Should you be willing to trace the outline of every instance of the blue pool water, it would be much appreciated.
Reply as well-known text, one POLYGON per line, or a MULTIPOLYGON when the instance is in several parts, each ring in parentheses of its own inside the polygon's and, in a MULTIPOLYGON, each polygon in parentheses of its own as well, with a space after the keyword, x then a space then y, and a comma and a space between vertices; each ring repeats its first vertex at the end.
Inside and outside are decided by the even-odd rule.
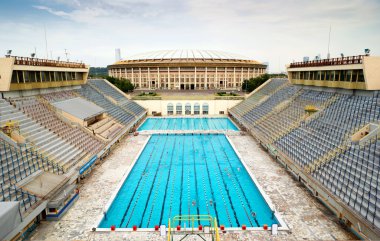
MULTIPOLYGON (((152 136, 128 176, 99 226, 101 228, 108 228, 114 225, 118 228, 130 228, 136 225, 140 228, 152 228, 156 225, 168 224, 168 219, 177 215, 200 214, 208 214, 217 218, 218 224, 228 227, 241 227, 244 223, 248 227, 256 227, 278 223, 269 207, 225 136, 221 134, 161 134, 152 136)), ((206 221, 200 221, 194 225, 211 225, 206 221)), ((172 224, 185 226, 183 220, 182 223, 172 224)), ((190 223, 186 223, 186 227, 190 227, 190 223)))
POLYGON ((149 130, 232 130, 237 131, 238 129, 229 118, 225 117, 219 118, 147 118, 145 122, 138 128, 138 131, 149 130))

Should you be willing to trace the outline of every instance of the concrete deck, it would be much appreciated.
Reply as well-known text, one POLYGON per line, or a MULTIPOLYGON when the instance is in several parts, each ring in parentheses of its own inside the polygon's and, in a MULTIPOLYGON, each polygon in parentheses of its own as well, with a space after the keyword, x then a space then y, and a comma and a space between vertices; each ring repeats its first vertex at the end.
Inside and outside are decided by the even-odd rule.
MULTIPOLYGON (((306 189, 289 175, 280 164, 271 159, 267 153, 261 149, 251 136, 243 136, 229 135, 231 140, 255 176, 259 183, 271 200, 291 231, 281 231, 278 236, 273 236, 267 231, 250 231, 221 234, 221 240, 225 241, 240 240, 353 240, 357 238, 337 223, 337 218, 320 203, 308 193, 306 189)), ((84 180, 80 190, 80 198, 60 221, 42 222, 30 240, 135 240, 166 240, 165 236, 161 238, 158 233, 130 232, 92 232, 91 229, 102 214, 103 209, 120 181, 148 137, 144 135, 138 136, 131 136, 123 140, 120 144, 106 160, 95 168, 89 177, 84 180)), ((194 237, 185 240, 201 240, 194 237)))

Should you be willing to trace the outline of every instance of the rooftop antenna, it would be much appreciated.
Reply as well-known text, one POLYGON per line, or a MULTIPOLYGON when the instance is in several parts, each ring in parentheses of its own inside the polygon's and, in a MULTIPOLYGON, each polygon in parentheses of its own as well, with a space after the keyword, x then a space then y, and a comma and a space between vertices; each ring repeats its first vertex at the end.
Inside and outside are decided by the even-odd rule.
POLYGON ((45 43, 46 55, 47 60, 48 58, 48 49, 47 38, 46 29, 46 25, 44 25, 44 29, 45 43))
POLYGON ((331 30, 331 23, 330 26, 329 31, 328 44, 328 48, 327 59, 330 59, 330 44, 331 30))

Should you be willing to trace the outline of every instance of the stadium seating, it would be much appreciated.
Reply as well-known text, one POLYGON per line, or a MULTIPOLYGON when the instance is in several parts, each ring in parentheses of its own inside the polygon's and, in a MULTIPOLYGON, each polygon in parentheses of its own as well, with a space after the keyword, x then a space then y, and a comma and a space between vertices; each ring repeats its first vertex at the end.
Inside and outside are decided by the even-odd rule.
POLYGON ((86 133, 77 126, 73 126, 66 122, 61 118, 56 115, 48 104, 40 101, 35 97, 28 97, 26 98, 19 98, 11 100, 17 107, 30 117, 63 139, 79 149, 86 154, 93 154, 98 152, 103 147, 103 143, 99 140, 90 134, 86 133))
POLYGON ((30 149, 26 149, 25 147, 16 147, 12 146, 2 139, 0 137, 0 160, 1 164, 0 175, 0 201, 20 201, 21 208, 24 212, 31 207, 37 202, 37 197, 16 187, 15 183, 17 183, 31 175, 37 171, 40 170, 50 171, 57 174, 63 174, 63 169, 49 161, 48 159, 43 157, 36 152, 30 149))
POLYGON ((265 83, 265 84, 259 91, 255 92, 246 99, 246 101, 241 102, 234 108, 230 110, 230 113, 236 115, 240 117, 244 115, 247 112, 251 110, 262 102, 264 101, 271 95, 281 88, 287 85, 288 81, 285 79, 273 79, 265 83))
MULTIPOLYGON (((63 166, 69 163, 75 162, 78 158, 78 156, 81 152, 81 150, 71 144, 67 142, 56 134, 36 121, 29 117, 20 110, 16 108, 8 102, 0 98, 1 117, 0 115, 0 125, 4 125, 8 121, 12 120, 18 122, 20 127, 20 134, 26 138, 27 142, 33 146, 37 150, 42 154, 46 155, 51 159, 63 166)), ((24 107, 27 109, 33 107, 24 107)), ((37 111, 36 109, 31 111, 37 111)))
POLYGON ((80 95, 93 102, 107 111, 108 114, 117 120, 121 123, 128 127, 129 126, 133 125, 136 120, 136 117, 119 106, 113 103, 103 95, 100 93, 90 85, 86 84, 87 85, 83 85, 81 89, 77 90, 77 91, 80 95))
POLYGON ((246 100, 230 110, 230 115, 265 142, 272 145, 286 155, 296 164, 311 175, 350 207, 374 225, 380 228, 380 179, 379 173, 380 161, 380 141, 376 137, 361 147, 351 142, 351 136, 364 126, 370 123, 379 123, 380 117, 380 93, 376 91, 350 94, 337 90, 305 87, 285 84, 281 80, 273 79, 267 85, 254 93, 246 100), (318 111, 313 114, 307 113, 304 108, 308 105, 315 106, 318 111), (271 95, 263 100, 263 96, 267 95, 270 86, 281 86, 272 88, 271 95), (238 109, 243 107, 243 111, 238 109))
POLYGON ((127 99, 125 96, 111 86, 103 80, 99 79, 93 79, 95 80, 90 80, 89 79, 88 84, 100 91, 103 95, 111 98, 119 102, 127 99))
POLYGON ((136 103, 127 99, 125 95, 122 94, 117 90, 113 87, 108 84, 105 80, 97 79, 93 79, 95 80, 89 80, 88 83, 90 85, 95 89, 105 96, 112 99, 116 101, 118 105, 127 111, 137 116, 139 116, 144 113, 145 109, 136 103))
POLYGON ((363 146, 356 145, 352 145, 345 151, 323 166, 313 173, 313 176, 322 183, 354 210, 355 210, 363 216, 377 227, 380 227, 380 187, 379 183, 380 167, 380 136, 376 136, 376 138, 369 141, 363 146))

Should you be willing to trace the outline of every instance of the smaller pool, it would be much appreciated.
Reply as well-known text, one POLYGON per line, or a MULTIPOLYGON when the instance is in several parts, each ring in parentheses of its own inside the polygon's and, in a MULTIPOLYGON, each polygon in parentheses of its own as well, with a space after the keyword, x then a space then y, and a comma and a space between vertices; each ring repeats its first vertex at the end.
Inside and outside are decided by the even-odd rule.
POLYGON ((138 128, 138 131, 151 130, 229 130, 238 131, 237 127, 230 119, 226 117, 214 118, 188 118, 147 118, 143 124, 138 128))

